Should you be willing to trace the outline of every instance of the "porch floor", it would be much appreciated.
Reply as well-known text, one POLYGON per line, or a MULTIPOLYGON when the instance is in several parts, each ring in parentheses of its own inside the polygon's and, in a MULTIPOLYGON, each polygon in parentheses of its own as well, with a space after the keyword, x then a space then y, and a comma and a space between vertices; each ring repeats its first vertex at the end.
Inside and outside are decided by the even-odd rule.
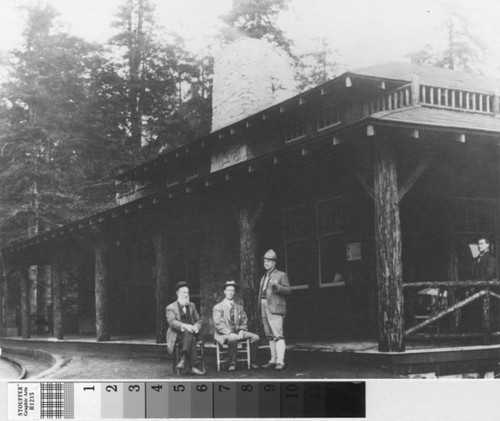
MULTIPOLYGON (((288 341, 287 346, 287 369, 278 377, 325 378, 387 378, 417 376, 430 373, 436 377, 442 377, 474 373, 481 377, 488 373, 498 375, 500 371, 500 344, 486 345, 472 345, 453 343, 414 343, 408 344, 406 351, 399 353, 387 353, 379 352, 375 341, 367 339, 326 341, 288 341)), ((134 378, 171 378, 171 358, 166 352, 165 344, 157 344, 153 335, 115 336, 109 341, 98 343, 93 335, 67 335, 62 341, 45 335, 33 335, 29 340, 18 337, 0 338, 0 347, 8 351, 13 355, 39 351, 61 357, 60 366, 50 377, 71 378, 134 378)), ((210 366, 215 358, 215 345, 210 339, 206 344, 206 356, 209 362, 209 376, 214 377, 227 377, 228 373, 222 372, 218 373, 210 366)), ((271 370, 253 370, 244 374, 240 370, 237 375, 249 378, 274 378, 278 374, 271 370)), ((259 352, 258 364, 262 364, 269 354, 264 344, 259 352)))

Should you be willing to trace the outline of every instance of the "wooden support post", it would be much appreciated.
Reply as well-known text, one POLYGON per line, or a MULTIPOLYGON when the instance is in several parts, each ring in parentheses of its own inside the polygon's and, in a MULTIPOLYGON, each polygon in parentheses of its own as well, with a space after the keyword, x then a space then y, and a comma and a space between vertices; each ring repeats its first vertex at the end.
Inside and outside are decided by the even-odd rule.
POLYGON ((53 325, 52 329, 54 337, 58 339, 63 339, 63 313, 62 290, 62 269, 63 259, 59 251, 55 251, 52 262, 52 270, 51 274, 52 282, 52 300, 53 312, 52 319, 53 325))
POLYGON ((411 105, 416 106, 416 105, 420 105, 420 78, 416 75, 412 75, 411 80, 411 105))
POLYGON ((404 351, 403 333, 404 333, 403 305, 401 228, 398 202, 399 198, 396 160, 386 139, 377 139, 375 143, 374 172, 375 221, 376 258, 379 312, 378 322, 379 332, 379 340, 378 347, 380 352, 399 352, 404 351))
POLYGON ((2 273, 0 273, 0 338, 5 336, 5 319, 6 299, 6 290, 5 286, 6 280, 5 272, 2 266, 2 273))
POLYGON ((96 316, 96 335, 97 341, 105 341, 110 340, 108 306, 108 270, 107 265, 108 245, 103 240, 98 239, 95 244, 95 294, 96 316))
POLYGON ((483 314, 482 320, 484 335, 484 344, 488 346, 491 342, 491 326, 490 319, 491 321, 490 314, 490 287, 485 287, 486 294, 482 298, 482 316, 483 314))
POLYGON ((246 312, 249 319, 249 329, 255 332, 259 327, 258 322, 259 318, 258 311, 258 295, 259 279, 258 275, 259 261, 257 254, 257 241, 255 232, 255 228, 262 211, 263 204, 262 200, 257 206, 248 204, 242 204, 239 211, 238 220, 240 235, 240 278, 242 285, 242 294, 246 312))
POLYGON ((156 271, 156 343, 166 343, 166 331, 167 329, 165 307, 166 309, 166 298, 168 295, 168 274, 167 257, 165 241, 165 234, 161 232, 158 232, 153 235, 153 241, 155 249, 156 271))
POLYGON ((27 339, 31 337, 31 324, 30 301, 30 288, 29 267, 25 265, 20 271, 20 280, 21 284, 20 286, 21 312, 21 316, 22 338, 27 339))

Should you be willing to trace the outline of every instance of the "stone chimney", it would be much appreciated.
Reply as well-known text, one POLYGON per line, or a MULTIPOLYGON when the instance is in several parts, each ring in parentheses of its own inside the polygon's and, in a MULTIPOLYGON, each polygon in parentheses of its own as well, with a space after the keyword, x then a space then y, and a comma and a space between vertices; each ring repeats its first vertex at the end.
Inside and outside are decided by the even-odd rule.
POLYGON ((284 54, 275 49, 267 41, 244 37, 241 37, 230 44, 216 57, 214 65, 212 120, 212 131, 215 131, 247 117, 280 102, 297 94, 294 70, 290 59, 284 54))

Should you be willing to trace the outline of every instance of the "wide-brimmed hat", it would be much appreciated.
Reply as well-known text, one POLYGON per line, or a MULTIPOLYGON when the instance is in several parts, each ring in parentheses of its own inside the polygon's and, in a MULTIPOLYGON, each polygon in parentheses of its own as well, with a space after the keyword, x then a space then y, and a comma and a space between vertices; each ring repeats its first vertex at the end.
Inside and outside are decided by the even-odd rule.
POLYGON ((227 287, 232 286, 237 290, 239 287, 234 280, 230 280, 232 281, 226 281, 224 285, 222 287, 223 292, 227 287))
POLYGON ((188 287, 189 289, 188 283, 184 281, 181 281, 177 283, 175 287, 175 291, 177 292, 180 288, 184 287, 188 287))

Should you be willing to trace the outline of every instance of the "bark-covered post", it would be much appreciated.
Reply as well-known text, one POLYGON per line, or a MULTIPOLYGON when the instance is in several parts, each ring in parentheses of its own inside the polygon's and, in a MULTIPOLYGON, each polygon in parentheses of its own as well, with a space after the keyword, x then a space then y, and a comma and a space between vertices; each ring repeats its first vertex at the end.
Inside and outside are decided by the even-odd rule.
POLYGON ((488 346, 491 342, 491 325, 490 304, 491 306, 490 299, 490 288, 486 286, 485 290, 487 293, 482 298, 482 320, 484 335, 484 344, 488 346))
POLYGON ((244 204, 239 208, 238 220, 240 235, 240 281, 242 285, 242 294, 244 302, 244 307, 249 319, 249 329, 252 331, 258 331, 259 326, 258 324, 259 316, 257 313, 258 305, 257 301, 258 297, 258 292, 257 290, 259 286, 258 271, 257 241, 255 233, 255 228, 261 213, 263 203, 260 202, 256 205, 244 204))
POLYGON ((52 270, 51 274, 52 282, 52 305, 53 313, 52 311, 53 334, 56 339, 63 339, 63 307, 62 284, 62 273, 63 257, 60 251, 56 251, 52 261, 52 270))
POLYGON ((2 265, 0 275, 0 337, 5 336, 5 327, 6 317, 5 319, 7 302, 6 297, 7 290, 6 286, 7 280, 6 271, 4 266, 4 262, 2 257, 0 254, 0 264, 2 265))
POLYGON ((105 241, 101 239, 97 239, 94 244, 95 258, 95 296, 96 318, 96 337, 97 341, 106 341, 110 340, 109 322, 108 295, 108 254, 109 248, 105 241))
POLYGON ((156 271, 156 333, 156 339, 157 343, 166 343, 166 330, 167 330, 165 309, 166 307, 166 298, 168 295, 168 274, 165 238, 165 234, 161 232, 158 232, 153 235, 153 241, 155 249, 156 271))
POLYGON ((396 159, 387 140, 378 138, 375 142, 374 167, 375 232, 376 246, 376 259, 379 313, 378 318, 379 338, 378 349, 382 352, 399 352, 404 351, 403 335, 404 331, 402 275, 402 253, 400 219, 398 196, 398 183, 396 159))
POLYGON ((31 337, 31 324, 30 301, 30 289, 29 266, 23 266, 20 271, 20 277, 21 313, 21 318, 22 338, 27 339, 31 337))

